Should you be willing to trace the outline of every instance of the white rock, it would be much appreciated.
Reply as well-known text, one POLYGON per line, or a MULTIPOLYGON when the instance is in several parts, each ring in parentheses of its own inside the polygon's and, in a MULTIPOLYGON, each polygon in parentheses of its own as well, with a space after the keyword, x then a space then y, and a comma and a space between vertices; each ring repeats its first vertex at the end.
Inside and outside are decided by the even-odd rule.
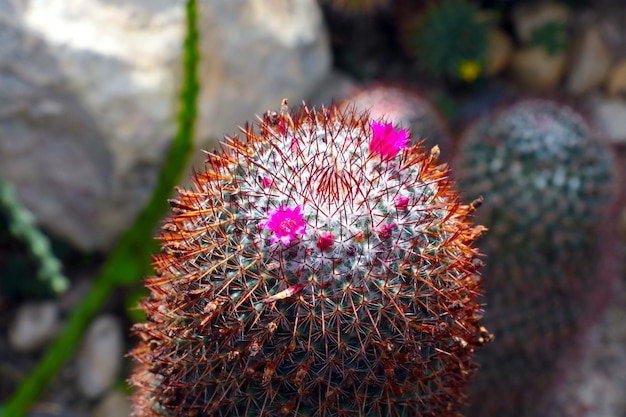
POLYGON ((23 202, 46 228, 85 249, 108 246, 126 228, 145 201, 154 182, 154 176, 173 133, 173 116, 177 84, 176 73, 183 33, 183 1, 133 1, 123 2, 84 0, 15 2, 0 0, 0 10, 8 10, 9 15, 0 20, 0 60, 3 64, 0 75, 0 132, 0 174, 14 183, 23 202))
POLYGON ((564 5, 560 3, 547 1, 549 2, 524 3, 520 3, 514 10, 512 15, 514 28, 518 37, 524 44, 528 43, 533 32, 545 25, 553 22, 566 25, 570 18, 570 13, 568 8, 564 5))
POLYGON ((583 94, 603 84, 611 65, 612 59, 612 52, 604 41, 601 34, 597 28, 591 27, 585 30, 576 41, 576 45, 573 50, 573 56, 569 65, 570 71, 566 85, 569 92, 573 94, 583 94))
POLYGON ((60 328, 59 308, 55 302, 43 302, 41 303, 30 303, 21 305, 18 310, 14 321, 10 325, 8 333, 10 345, 18 351, 27 352, 40 348, 47 342, 56 336, 60 328))
POLYGON ((609 141, 622 144, 626 143, 626 100, 617 98, 609 98, 598 96, 591 100, 590 108, 592 112, 595 125, 604 132, 606 137, 609 141))
POLYGON ((121 324, 114 316, 101 316, 94 321, 87 331, 80 350, 77 356, 78 388, 87 398, 97 398, 111 387, 114 383, 120 370, 124 354, 124 343, 121 324))
POLYGON ((128 396, 118 390, 113 390, 106 395, 95 407, 91 415, 93 417, 130 417, 130 403, 128 396))
MULTIPOLYGON (((27 2, 0 0, 0 160, 0 176, 15 184, 18 195, 45 228, 87 250, 108 248, 132 222, 149 197, 175 130, 185 19, 184 0, 35 0, 27 2)), ((236 131, 238 125, 271 107, 276 108, 284 96, 297 104, 330 68, 330 51, 319 8, 314 0, 199 0, 199 8, 202 64, 200 69, 201 95, 198 128, 198 147, 206 147, 210 141, 236 131)))

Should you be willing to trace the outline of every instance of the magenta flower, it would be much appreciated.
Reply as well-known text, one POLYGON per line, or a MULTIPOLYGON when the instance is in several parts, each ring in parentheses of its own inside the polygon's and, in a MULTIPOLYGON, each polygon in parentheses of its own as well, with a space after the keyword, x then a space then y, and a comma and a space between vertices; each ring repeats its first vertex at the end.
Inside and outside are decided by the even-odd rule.
POLYGON ((387 123, 381 123, 373 120, 371 124, 373 135, 369 148, 370 152, 378 154, 384 159, 390 159, 395 157, 400 151, 400 150, 408 147, 410 139, 409 139, 407 130, 403 129, 398 131, 391 122, 387 123))
POLYGON ((268 219, 264 222, 260 223, 260 226, 267 228, 274 232, 270 239, 270 243, 274 243, 280 240, 283 244, 288 245, 294 238, 295 240, 297 234, 305 235, 305 229, 306 223, 303 219, 300 206, 296 206, 295 208, 285 207, 281 205, 278 209, 269 211, 268 214, 268 219))

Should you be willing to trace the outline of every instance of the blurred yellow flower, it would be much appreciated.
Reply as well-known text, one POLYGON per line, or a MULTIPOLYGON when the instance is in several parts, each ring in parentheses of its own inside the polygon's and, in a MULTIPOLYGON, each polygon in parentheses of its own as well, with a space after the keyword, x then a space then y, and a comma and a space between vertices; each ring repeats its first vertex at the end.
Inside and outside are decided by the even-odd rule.
POLYGON ((459 74, 460 78, 466 82, 470 83, 476 80, 480 74, 481 70, 481 66, 478 62, 474 61, 462 60, 459 66, 459 74))

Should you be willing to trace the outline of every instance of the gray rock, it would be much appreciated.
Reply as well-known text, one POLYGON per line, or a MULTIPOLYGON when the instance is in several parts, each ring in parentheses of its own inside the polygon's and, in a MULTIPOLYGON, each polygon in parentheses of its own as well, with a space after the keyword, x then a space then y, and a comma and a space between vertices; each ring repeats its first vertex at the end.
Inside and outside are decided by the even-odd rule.
POLYGON ((598 29, 594 27, 590 27, 583 31, 576 43, 576 45, 573 50, 573 55, 569 66, 570 70, 566 85, 569 92, 573 94, 583 94, 603 84, 611 66, 612 58, 612 52, 604 41, 602 35, 598 29))
MULTIPOLYGON (((108 248, 132 222, 149 197, 174 134, 181 69, 181 47, 184 34, 184 0, 60 0, 19 2, 0 0, 0 175, 13 183, 22 201, 35 215, 43 227, 87 250, 108 248)), ((199 7, 202 52, 200 116, 198 123, 198 147, 206 147, 225 133, 233 133, 239 124, 270 107, 277 107, 285 96, 297 103, 330 67, 330 53, 319 9, 314 0, 260 2, 252 0, 200 0, 199 7)))
POLYGON ((78 388, 84 396, 91 399, 99 397, 113 385, 121 368, 125 350, 121 324, 118 319, 112 316, 101 316, 93 322, 86 333, 80 350, 77 356, 77 369, 78 373, 77 380, 78 388))
POLYGON ((8 333, 8 339, 11 346, 15 349, 22 352, 30 352, 42 347, 47 342, 56 336, 60 328, 59 308, 55 302, 42 302, 40 303, 29 303, 20 305, 17 312, 15 319, 10 325, 8 333))
POLYGON ((44 43, 17 27, 0 20, 0 108, 0 176, 13 183, 20 199, 27 208, 36 215, 38 221, 54 232, 67 235, 74 240, 80 240, 90 247, 89 232, 84 229, 94 217, 107 194, 112 182, 111 167, 113 161, 93 116, 87 112, 67 84, 67 79, 44 43))
POLYGON ((244 0, 203 0, 201 13, 202 49, 205 53, 200 72, 203 78, 201 116, 202 122, 198 127, 199 137, 221 139, 224 134, 233 134, 239 125, 268 109, 279 109, 282 98, 288 98, 291 105, 298 105, 330 70, 330 52, 319 6, 314 0, 268 0, 264 1, 244 0))

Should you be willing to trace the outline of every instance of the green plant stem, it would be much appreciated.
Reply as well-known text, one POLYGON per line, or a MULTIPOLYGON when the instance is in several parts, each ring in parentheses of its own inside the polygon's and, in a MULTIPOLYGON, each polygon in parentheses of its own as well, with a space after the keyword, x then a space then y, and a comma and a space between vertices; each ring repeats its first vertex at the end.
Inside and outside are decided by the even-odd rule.
POLYGON ((195 0, 188 0, 186 6, 187 30, 184 48, 184 76, 181 94, 177 133, 169 151, 167 159, 149 203, 134 223, 124 234, 106 262, 96 279, 89 293, 73 311, 63 332, 50 347, 43 358, 34 370, 20 385, 3 410, 2 417, 23 417, 28 409, 75 351, 82 338, 86 328, 116 287, 137 282, 150 270, 150 257, 157 245, 152 237, 156 226, 168 208, 167 201, 171 191, 178 181, 192 150, 193 134, 197 112, 197 99, 199 87, 197 69, 199 59, 197 21, 195 0))

